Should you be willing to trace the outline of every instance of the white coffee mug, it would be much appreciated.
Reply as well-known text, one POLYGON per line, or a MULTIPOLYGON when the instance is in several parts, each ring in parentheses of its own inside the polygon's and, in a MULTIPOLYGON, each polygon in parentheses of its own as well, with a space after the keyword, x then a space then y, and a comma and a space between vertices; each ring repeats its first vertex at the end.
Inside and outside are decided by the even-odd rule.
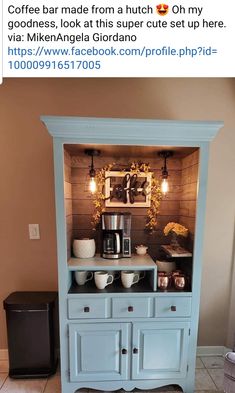
POLYGON ((103 289, 108 285, 112 284, 113 280, 113 275, 108 274, 108 272, 106 271, 96 271, 94 275, 95 280, 95 284, 98 289, 103 289))
POLYGON ((75 280, 78 285, 84 285, 85 283, 93 278, 93 274, 92 272, 84 271, 75 271, 75 280))
POLYGON ((130 288, 133 284, 138 283, 139 279, 139 275, 138 271, 137 273, 133 271, 122 271, 121 274, 121 278, 122 284, 124 288, 130 288))

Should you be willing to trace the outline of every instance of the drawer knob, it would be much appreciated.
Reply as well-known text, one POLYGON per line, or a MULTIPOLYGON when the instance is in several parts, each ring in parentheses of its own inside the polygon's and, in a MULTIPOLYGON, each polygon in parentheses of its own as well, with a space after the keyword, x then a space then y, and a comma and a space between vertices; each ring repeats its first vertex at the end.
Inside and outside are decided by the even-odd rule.
POLYGON ((128 312, 133 312, 134 310, 133 306, 128 306, 128 312))
POLYGON ((138 354, 138 348, 133 348, 133 354, 138 354))
POLYGON ((175 312, 176 310, 176 306, 171 306, 171 311, 175 312))
POLYGON ((86 306, 85 308, 84 306, 84 312, 86 313, 90 312, 90 307, 86 306))
POLYGON ((127 349, 123 348, 121 351, 122 354, 126 355, 127 353, 127 349))

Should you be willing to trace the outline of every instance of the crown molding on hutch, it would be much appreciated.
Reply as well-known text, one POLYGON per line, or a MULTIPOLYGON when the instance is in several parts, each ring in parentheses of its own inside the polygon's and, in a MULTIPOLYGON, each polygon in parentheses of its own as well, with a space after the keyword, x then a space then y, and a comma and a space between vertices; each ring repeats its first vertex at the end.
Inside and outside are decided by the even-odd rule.
POLYGON ((60 138, 66 138, 66 142, 69 139, 78 138, 83 142, 87 142, 92 141, 92 143, 101 142, 105 143, 107 140, 112 143, 124 144, 130 140, 134 140, 136 145, 141 144, 156 144, 157 140, 160 143, 174 142, 175 145, 180 145, 181 141, 189 144, 193 142, 194 146, 198 146, 202 142, 208 142, 212 140, 223 125, 223 121, 189 121, 130 119, 109 118, 52 116, 41 116, 41 120, 46 126, 49 132, 53 137, 60 138))

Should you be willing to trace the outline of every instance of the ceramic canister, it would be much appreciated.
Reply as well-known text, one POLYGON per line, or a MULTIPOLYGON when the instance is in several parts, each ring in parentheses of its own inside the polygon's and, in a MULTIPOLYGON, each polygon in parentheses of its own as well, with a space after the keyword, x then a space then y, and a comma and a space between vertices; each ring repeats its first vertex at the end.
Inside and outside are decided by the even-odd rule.
POLYGON ((73 253, 75 257, 80 258, 90 258, 94 257, 95 253, 95 240, 93 239, 85 238, 83 239, 74 239, 73 244, 73 253))

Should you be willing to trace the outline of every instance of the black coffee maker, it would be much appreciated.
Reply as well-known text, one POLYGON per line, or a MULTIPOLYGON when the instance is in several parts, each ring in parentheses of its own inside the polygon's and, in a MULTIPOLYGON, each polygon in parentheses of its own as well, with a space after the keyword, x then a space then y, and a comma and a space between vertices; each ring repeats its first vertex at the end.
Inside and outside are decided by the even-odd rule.
POLYGON ((107 212, 103 213, 101 218, 102 234, 102 248, 101 257, 109 259, 116 259, 124 257, 131 257, 131 241, 130 237, 131 223, 131 213, 107 212))

